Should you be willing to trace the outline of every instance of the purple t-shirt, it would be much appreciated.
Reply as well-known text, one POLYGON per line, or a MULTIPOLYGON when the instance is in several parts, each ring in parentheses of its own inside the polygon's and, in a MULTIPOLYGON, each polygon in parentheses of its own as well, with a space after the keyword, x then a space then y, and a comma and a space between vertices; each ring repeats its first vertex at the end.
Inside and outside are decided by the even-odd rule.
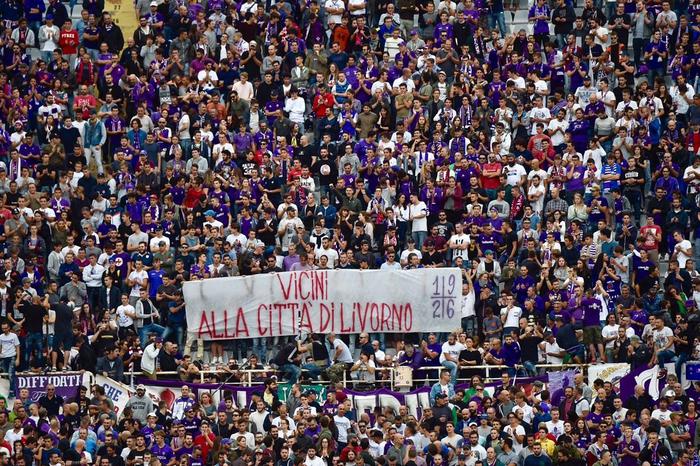
POLYGON ((602 306, 600 302, 597 298, 584 298, 581 302, 581 306, 583 310, 583 327, 592 326, 600 326, 600 313, 602 306))

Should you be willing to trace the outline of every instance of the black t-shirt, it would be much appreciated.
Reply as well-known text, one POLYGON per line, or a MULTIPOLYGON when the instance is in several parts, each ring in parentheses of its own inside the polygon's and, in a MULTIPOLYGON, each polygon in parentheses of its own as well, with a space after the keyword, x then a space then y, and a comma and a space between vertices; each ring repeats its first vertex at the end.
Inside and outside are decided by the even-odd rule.
POLYGON ((177 371, 178 365, 174 357, 165 351, 161 351, 158 357, 159 357, 160 369, 165 372, 172 372, 177 371))
POLYGON ((623 25, 630 25, 631 21, 630 16, 624 13, 622 14, 615 14, 610 18, 609 23, 609 29, 616 32, 619 39, 619 43, 624 44, 628 44, 629 30, 624 28, 623 25))
POLYGON ((25 325, 29 333, 41 333, 43 326, 43 319, 47 314, 47 310, 43 306, 29 303, 22 306, 22 312, 25 317, 25 325))
MULTIPOLYGON (((615 67, 615 71, 621 71, 625 73, 623 74, 627 79, 627 83, 633 83, 634 81, 634 73, 625 71, 621 64, 617 63, 615 67)), ((620 92, 620 98, 616 100, 619 102, 623 101, 622 100, 622 95, 620 92)))
POLYGON ((64 127, 59 130, 59 136, 67 154, 72 154, 74 150, 77 141, 80 136, 80 133, 77 127, 73 126, 69 128, 64 127))
POLYGON ((538 362, 539 357, 538 352, 538 346, 543 340, 541 337, 534 335, 530 337, 521 337, 520 342, 521 349, 522 361, 528 361, 534 364, 538 362))
POLYGON ((262 241, 267 246, 274 246, 275 244, 276 234, 278 225, 277 220, 271 219, 269 223, 270 231, 266 227, 268 223, 264 218, 259 220, 256 228, 256 235, 258 239, 262 241))
POLYGON ((297 364, 294 360, 297 354, 297 347, 295 343, 291 343, 283 347, 275 357, 274 356, 273 362, 280 367, 286 364, 297 364))
POLYGON ((54 395, 51 399, 46 396, 42 396, 39 400, 39 406, 44 408, 47 410, 48 416, 56 416, 59 414, 59 410, 64 403, 64 399, 60 396, 54 395))
POLYGON ((127 458, 127 460, 134 461, 136 464, 143 463, 144 454, 148 451, 145 447, 143 450, 139 450, 135 449, 130 452, 127 458))
POLYGON ((56 333, 66 332, 71 331, 71 325, 73 317, 73 311, 70 307, 63 303, 57 303, 53 305, 53 309, 56 314, 55 327, 56 333))
POLYGON ((70 448, 63 453, 63 459, 66 461, 76 462, 80 462, 81 458, 81 456, 75 449, 71 448, 70 448))
MULTIPOLYGON (((628 169, 623 173, 623 180, 638 180, 644 181, 645 178, 644 171, 638 168, 628 169)), ((628 184, 626 182, 623 186, 626 191, 642 191, 643 183, 628 184)))
POLYGON ((335 163, 328 158, 326 159, 318 159, 314 165, 311 168, 312 173, 319 178, 319 182, 320 186, 327 186, 334 182, 338 177, 338 172, 336 163, 335 163), (327 171, 327 175, 323 173, 327 171))
POLYGON ((448 240, 449 240, 452 235, 454 231, 454 226, 451 222, 445 221, 447 222, 437 222, 432 226, 438 228, 438 235, 448 240))
POLYGON ((329 356, 328 351, 326 347, 322 342, 318 341, 313 341, 312 346, 312 355, 315 361, 323 361, 327 360, 329 356))
POLYGON ((679 335, 678 335, 680 339, 688 341, 688 343, 675 343, 676 354, 691 354, 691 342, 692 338, 688 329, 684 331, 680 331, 679 335))
POLYGON ((437 251, 432 252, 434 253, 427 252, 423 254, 422 261, 422 265, 435 265, 440 264, 444 262, 444 257, 442 253, 437 251))

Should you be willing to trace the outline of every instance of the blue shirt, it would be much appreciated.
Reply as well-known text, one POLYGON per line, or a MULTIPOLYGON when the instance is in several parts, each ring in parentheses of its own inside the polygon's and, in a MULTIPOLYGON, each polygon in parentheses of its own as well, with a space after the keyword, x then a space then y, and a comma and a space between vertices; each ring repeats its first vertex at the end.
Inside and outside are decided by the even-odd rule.
POLYGON ((156 295, 158 290, 163 283, 164 271, 161 269, 157 270, 152 269, 148 271, 149 291, 149 297, 154 298, 156 295))
MULTIPOLYGON (((621 176, 622 172, 621 166, 617 162, 611 165, 606 163, 602 168, 601 177, 605 175, 617 174, 621 176)), ((602 187, 604 193, 611 191, 613 189, 620 187, 619 179, 617 180, 607 180, 602 182, 602 187)))
POLYGON ((46 8, 43 0, 25 0, 24 4, 25 16, 28 22, 41 22, 43 12, 45 12, 46 8), (40 13, 30 13, 30 9, 38 8, 40 13))

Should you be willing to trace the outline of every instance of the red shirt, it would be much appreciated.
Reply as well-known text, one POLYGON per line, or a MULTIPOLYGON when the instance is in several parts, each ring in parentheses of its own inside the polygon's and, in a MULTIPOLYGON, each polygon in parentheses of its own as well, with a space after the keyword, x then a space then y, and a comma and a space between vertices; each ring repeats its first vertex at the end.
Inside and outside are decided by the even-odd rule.
POLYGON ((79 45, 79 36, 78 31, 74 29, 70 30, 61 29, 58 44, 62 51, 64 55, 72 55, 77 53, 77 49, 79 45))
MULTIPOLYGON (((202 433, 193 440, 194 445, 200 446, 202 451, 202 458, 207 459, 211 447, 207 443, 206 439, 202 433)), ((214 441, 216 437, 214 433, 209 432, 208 436, 211 441, 214 441)))
POLYGON ((659 243, 656 239, 655 235, 663 233, 660 227, 656 225, 646 225, 640 228, 640 236, 645 239, 642 248, 648 251, 658 249, 659 243))
POLYGON ((319 94, 314 98, 313 107, 313 111, 317 118, 324 118, 326 115, 326 109, 328 108, 332 109, 334 105, 335 101, 333 95, 329 92, 323 94, 319 94))
POLYGON ((495 162, 493 163, 485 163, 482 168, 482 174, 481 179, 482 183, 484 189, 497 189, 500 185, 499 176, 493 177, 487 177, 483 175, 483 172, 487 171, 492 172, 496 171, 499 175, 502 171, 502 164, 499 162, 495 162))

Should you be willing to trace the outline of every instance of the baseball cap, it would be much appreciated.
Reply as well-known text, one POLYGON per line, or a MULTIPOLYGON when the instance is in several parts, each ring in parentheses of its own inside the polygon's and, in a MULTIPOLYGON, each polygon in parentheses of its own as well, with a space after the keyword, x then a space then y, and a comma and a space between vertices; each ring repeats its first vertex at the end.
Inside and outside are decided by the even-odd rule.
POLYGON ((212 210, 211 209, 204 212, 205 217, 206 216, 215 216, 216 213, 212 210))
POLYGON ((139 390, 144 390, 145 392, 146 388, 145 385, 141 384, 139 384, 136 388, 137 392, 139 390))

